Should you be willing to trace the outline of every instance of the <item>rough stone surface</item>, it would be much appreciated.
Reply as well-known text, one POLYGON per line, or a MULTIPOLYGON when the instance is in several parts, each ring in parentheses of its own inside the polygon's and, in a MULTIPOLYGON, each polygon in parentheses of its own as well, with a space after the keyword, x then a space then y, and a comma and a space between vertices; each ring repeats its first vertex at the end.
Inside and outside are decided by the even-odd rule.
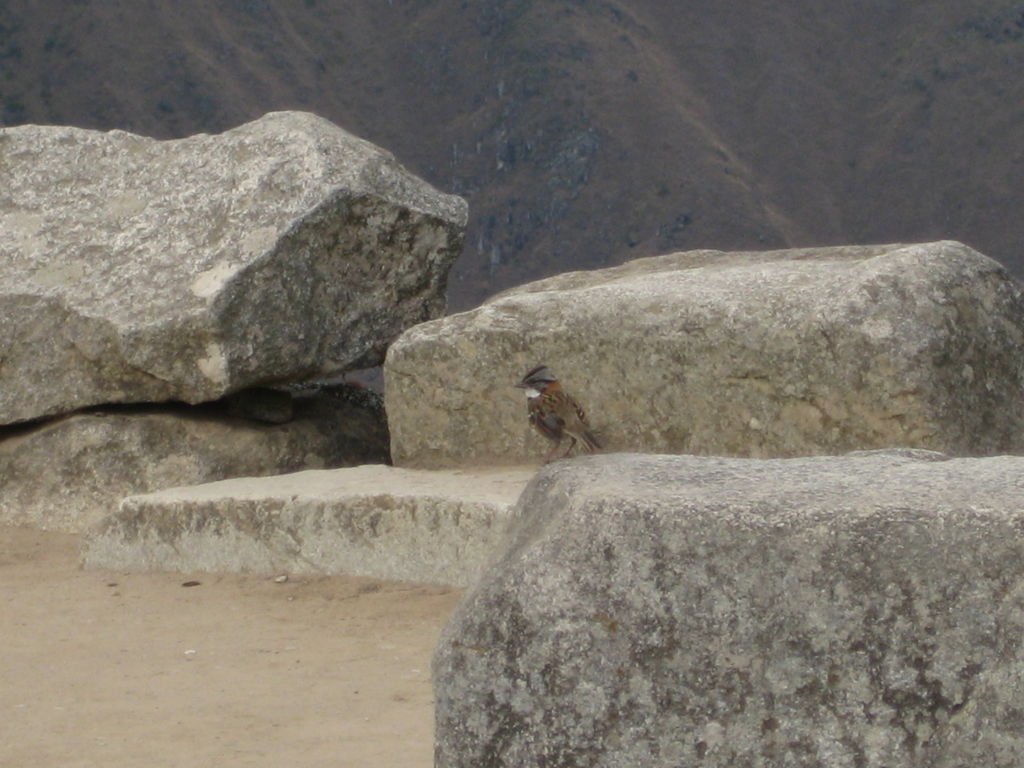
POLYGON ((547 446, 528 426, 522 392, 511 386, 531 367, 548 363, 583 403, 600 438, 610 449, 648 452, 773 457, 838 453, 865 448, 917 446, 961 456, 1024 451, 1024 299, 1019 285, 997 263, 957 242, 916 245, 854 246, 757 253, 689 252, 639 260, 612 269, 564 274, 510 291, 475 309, 408 329, 388 351, 385 375, 393 460, 404 467, 520 462, 541 457, 547 446))
POLYGON ((438 192, 403 169, 390 154, 309 113, 280 112, 221 134, 160 141, 118 131, 104 133, 67 127, 33 126, 0 129, 0 327, 0 424, 33 419, 94 404, 180 400, 196 404, 256 384, 300 380, 379 363, 388 344, 404 327, 443 314, 447 271, 460 250, 467 213, 464 200, 438 192))
POLYGON ((334 467, 387 459, 387 430, 381 415, 328 394, 294 399, 292 420, 275 425, 229 416, 227 403, 190 407, 154 407, 130 406, 82 413, 36 426, 0 430, 0 523, 29 525, 79 533, 115 510, 125 496, 171 487, 240 476, 278 474, 302 469, 334 467))
POLYGON ((502 552, 513 504, 533 473, 525 469, 431 472, 377 465, 326 471, 308 471, 278 477, 238 479, 132 497, 88 534, 83 545, 83 563, 88 567, 133 570, 224 571, 350 574, 395 580, 467 585, 502 552))
POLYGON ((485 574, 446 626, 434 661, 437 768, 752 766, 977 766, 1017 768, 1024 743, 1024 458, 951 459, 925 451, 885 451, 826 457, 769 460, 629 455, 596 456, 555 463, 538 474, 520 498, 507 556, 485 574))

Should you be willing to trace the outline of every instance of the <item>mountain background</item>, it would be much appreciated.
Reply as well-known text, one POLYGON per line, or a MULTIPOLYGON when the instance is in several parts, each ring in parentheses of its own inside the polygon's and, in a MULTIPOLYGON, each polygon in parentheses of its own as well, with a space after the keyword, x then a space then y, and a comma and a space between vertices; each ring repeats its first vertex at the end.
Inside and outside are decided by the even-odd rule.
POLYGON ((758 249, 809 245, 959 239, 1024 274, 1024 3, 993 0, 861 0, 849 4, 826 0, 415 0, 175 0, 4 0, 0 6, 0 124, 50 123, 125 130, 162 138, 223 131, 275 109, 308 109, 392 151, 406 166, 441 189, 467 197, 472 212, 465 252, 449 278, 450 309, 467 309, 499 289, 557 272, 615 264, 641 256, 693 248, 758 249))

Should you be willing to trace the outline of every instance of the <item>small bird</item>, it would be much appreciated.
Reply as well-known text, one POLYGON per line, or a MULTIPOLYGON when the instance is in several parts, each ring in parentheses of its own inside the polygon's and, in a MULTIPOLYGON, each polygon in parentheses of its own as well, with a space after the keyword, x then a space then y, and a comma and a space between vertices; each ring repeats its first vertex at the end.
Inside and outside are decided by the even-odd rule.
POLYGON ((590 427, 584 410, 574 398, 562 388, 554 374, 547 366, 541 365, 528 372, 516 386, 526 390, 529 420, 539 433, 554 443, 544 462, 549 463, 557 451, 564 436, 568 436, 571 442, 561 458, 567 457, 579 440, 589 452, 600 450, 601 446, 590 431, 590 427))

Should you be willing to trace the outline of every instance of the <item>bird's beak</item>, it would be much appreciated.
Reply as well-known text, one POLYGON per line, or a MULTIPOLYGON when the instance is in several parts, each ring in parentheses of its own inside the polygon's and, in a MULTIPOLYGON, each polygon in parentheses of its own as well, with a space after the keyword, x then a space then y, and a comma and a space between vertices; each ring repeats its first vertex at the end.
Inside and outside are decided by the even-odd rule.
POLYGON ((521 381, 513 385, 517 388, 525 389, 528 386, 523 382, 521 381))

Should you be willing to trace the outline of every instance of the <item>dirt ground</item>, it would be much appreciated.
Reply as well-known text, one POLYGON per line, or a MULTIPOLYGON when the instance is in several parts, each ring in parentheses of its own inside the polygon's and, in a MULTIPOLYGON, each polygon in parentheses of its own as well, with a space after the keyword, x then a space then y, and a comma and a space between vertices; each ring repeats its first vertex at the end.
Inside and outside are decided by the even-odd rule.
POLYGON ((440 630, 460 597, 460 591, 445 587, 388 583, 364 578, 295 576, 282 583, 262 576, 84 571, 78 567, 78 536, 0 526, 0 768, 183 767, 408 768, 432 766, 432 702, 430 658, 440 630))

